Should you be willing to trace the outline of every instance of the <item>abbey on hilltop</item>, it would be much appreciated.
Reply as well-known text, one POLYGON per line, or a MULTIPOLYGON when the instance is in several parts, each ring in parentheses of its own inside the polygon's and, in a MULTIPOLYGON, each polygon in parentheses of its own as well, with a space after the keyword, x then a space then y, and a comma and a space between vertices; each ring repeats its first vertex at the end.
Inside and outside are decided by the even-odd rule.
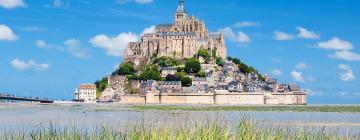
POLYGON ((126 61, 131 61, 137 64, 149 58, 153 56, 161 57, 162 56, 175 57, 179 59, 184 58, 189 58, 194 57, 197 53, 199 49, 204 49, 208 50, 209 54, 214 55, 214 54, 221 58, 225 59, 227 55, 227 52, 224 35, 221 33, 209 33, 206 27, 204 22, 193 16, 188 15, 185 9, 183 0, 179 0, 179 3, 175 15, 175 19, 174 23, 170 24, 160 24, 156 26, 156 32, 154 33, 144 34, 139 42, 133 42, 129 43, 124 56, 126 61))
MULTIPOLYGON (((307 103, 307 95, 299 86, 291 84, 283 84, 267 75, 262 74, 254 68, 246 64, 239 59, 231 57, 227 57, 227 52, 224 35, 221 33, 209 33, 203 22, 193 16, 188 16, 184 8, 184 0, 180 0, 175 15, 175 22, 172 24, 165 24, 157 25, 155 33, 144 34, 139 42, 130 42, 125 52, 125 61, 111 74, 95 82, 96 88, 92 86, 84 91, 96 96, 99 102, 114 102, 126 104, 227 104, 276 105, 281 104, 294 105, 303 105, 307 103)), ((88 96, 81 97, 77 95, 77 101, 89 101, 88 96)))

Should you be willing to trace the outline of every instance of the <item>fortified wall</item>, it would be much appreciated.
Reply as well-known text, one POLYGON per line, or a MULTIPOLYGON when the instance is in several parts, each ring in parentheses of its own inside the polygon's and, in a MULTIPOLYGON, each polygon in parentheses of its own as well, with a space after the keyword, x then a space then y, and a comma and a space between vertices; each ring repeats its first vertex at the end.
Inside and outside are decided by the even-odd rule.
POLYGON ((180 93, 176 94, 172 93, 149 93, 145 95, 121 95, 118 103, 125 104, 202 104, 207 105, 205 104, 232 105, 306 105, 307 99, 306 94, 298 94, 300 93, 293 94, 289 93, 285 94, 281 93, 242 93, 230 92, 228 93, 220 91, 215 91, 215 93, 202 94, 194 93, 188 93, 184 94, 180 93))

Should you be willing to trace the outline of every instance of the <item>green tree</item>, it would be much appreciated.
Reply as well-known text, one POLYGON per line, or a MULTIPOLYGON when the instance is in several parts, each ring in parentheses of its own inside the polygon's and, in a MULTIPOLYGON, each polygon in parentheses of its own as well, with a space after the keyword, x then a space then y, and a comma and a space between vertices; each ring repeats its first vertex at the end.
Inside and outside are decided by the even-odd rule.
POLYGON ((102 78, 101 80, 97 80, 95 83, 96 87, 98 92, 103 92, 108 86, 108 81, 107 77, 102 78))
POLYGON ((190 87, 192 84, 192 79, 188 77, 182 77, 181 79, 181 83, 183 87, 190 87))
POLYGON ((240 59, 234 58, 233 57, 232 62, 235 63, 237 65, 239 65, 241 63, 240 59))
POLYGON ((219 58, 216 58, 216 64, 219 66, 223 66, 225 62, 223 60, 221 57, 217 57, 219 58))
POLYGON ((159 81, 162 80, 161 74, 159 70, 158 70, 156 65, 149 65, 147 66, 143 69, 141 74, 140 74, 138 78, 141 80, 145 81, 146 80, 155 80, 159 81))
POLYGON ((204 49, 202 49, 202 48, 198 50, 198 55, 204 58, 208 57, 209 55, 208 50, 204 49))
POLYGON ((217 49, 215 47, 212 51, 212 56, 215 60, 217 57, 217 49))
POLYGON ((119 68, 118 73, 120 75, 134 75, 136 71, 132 63, 127 62, 122 64, 121 64, 119 68))
POLYGON ((188 59, 185 65, 185 71, 188 73, 196 73, 200 71, 201 67, 200 63, 197 59, 193 58, 189 59, 188 59))

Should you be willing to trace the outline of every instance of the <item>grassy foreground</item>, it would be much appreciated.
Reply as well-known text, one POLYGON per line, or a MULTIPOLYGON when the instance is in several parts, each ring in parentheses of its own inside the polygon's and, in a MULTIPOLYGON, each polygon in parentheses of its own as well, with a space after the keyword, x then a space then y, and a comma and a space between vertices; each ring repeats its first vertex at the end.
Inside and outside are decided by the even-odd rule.
POLYGON ((68 128, 63 128, 55 127, 51 125, 47 127, 41 127, 28 131, 4 131, 0 136, 2 140, 291 140, 360 140, 360 134, 339 134, 325 131, 325 128, 320 130, 308 128, 304 129, 294 129, 272 128, 263 128, 255 122, 248 119, 244 119, 239 124, 234 131, 231 131, 227 125, 222 125, 217 121, 203 125, 196 125, 192 127, 177 128, 167 127, 161 127, 141 125, 140 126, 130 127, 122 133, 111 129, 107 127, 103 127, 97 128, 92 131, 87 131, 82 129, 78 129, 74 127, 68 128))
POLYGON ((269 111, 282 112, 286 111, 299 112, 337 112, 346 113, 344 112, 353 113, 360 113, 360 106, 185 106, 165 105, 146 105, 142 106, 132 106, 131 108, 138 110, 150 110, 169 111, 174 110, 195 111, 269 111))

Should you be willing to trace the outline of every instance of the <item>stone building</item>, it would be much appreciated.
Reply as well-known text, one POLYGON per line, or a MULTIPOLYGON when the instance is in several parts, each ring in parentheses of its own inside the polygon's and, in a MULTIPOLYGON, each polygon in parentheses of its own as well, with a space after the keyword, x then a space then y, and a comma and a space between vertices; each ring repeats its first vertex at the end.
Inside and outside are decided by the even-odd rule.
POLYGON ((94 84, 81 84, 79 88, 75 90, 75 100, 81 102, 96 102, 96 85, 94 84))
POLYGON ((221 33, 209 33, 206 27, 204 22, 193 16, 188 15, 185 9, 183 0, 179 0, 179 3, 175 14, 175 18, 174 23, 168 24, 160 24, 156 26, 156 33, 144 34, 139 42, 133 42, 129 43, 124 56, 126 61, 131 61, 138 65, 144 62, 148 59, 153 56, 164 56, 180 58, 189 58, 195 56, 200 48, 208 50, 209 54, 213 55, 213 50, 218 57, 226 58, 227 52, 224 35, 221 33))

